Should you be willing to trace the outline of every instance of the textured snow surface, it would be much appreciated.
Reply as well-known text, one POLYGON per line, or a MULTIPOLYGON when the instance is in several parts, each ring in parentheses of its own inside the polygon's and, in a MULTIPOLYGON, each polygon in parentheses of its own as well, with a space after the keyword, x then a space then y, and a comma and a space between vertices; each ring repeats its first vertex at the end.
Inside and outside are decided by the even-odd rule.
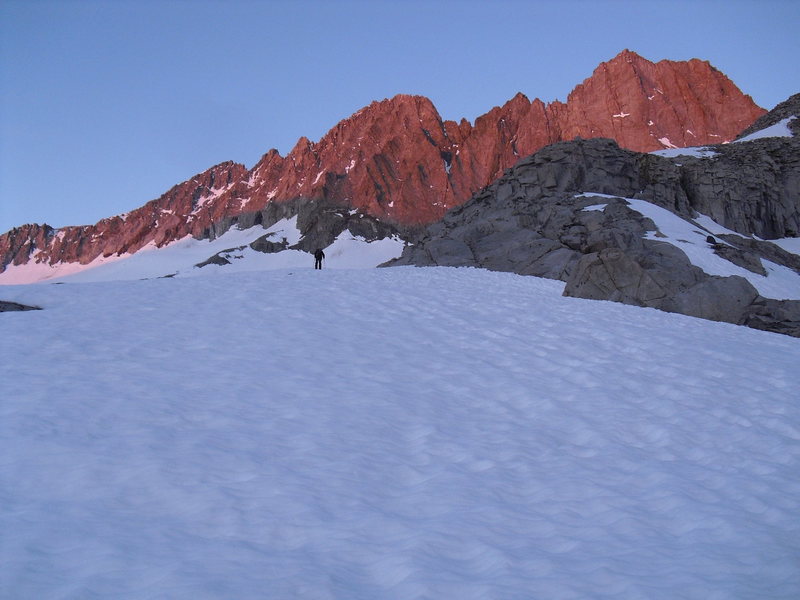
POLYGON ((774 240, 774 244, 775 243, 787 251, 795 254, 800 255, 800 238, 783 238, 785 239, 774 240))
POLYGON ((797 371, 800 339, 623 305, 561 297, 563 283, 472 269, 311 270, 307 268, 182 279, 6 287, 3 299, 44 306, 44 311, 0 315, 0 598, 335 598, 340 599, 490 598, 795 599, 800 597, 800 417, 797 371))

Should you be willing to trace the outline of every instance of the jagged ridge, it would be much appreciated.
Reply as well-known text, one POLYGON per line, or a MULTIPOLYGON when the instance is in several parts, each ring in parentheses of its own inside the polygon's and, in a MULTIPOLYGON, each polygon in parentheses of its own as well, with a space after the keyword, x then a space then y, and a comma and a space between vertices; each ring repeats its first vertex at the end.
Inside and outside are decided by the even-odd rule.
POLYGON ((402 95, 371 104, 335 126, 316 144, 303 137, 285 158, 272 149, 251 169, 232 162, 220 164, 171 189, 163 196, 130 213, 103 220, 92 226, 66 227, 56 231, 46 225, 25 225, 0 236, 0 273, 9 264, 22 264, 30 261, 90 263, 96 256, 135 252, 150 243, 161 245, 188 235, 199 237, 210 234, 215 221, 264 208, 269 203, 303 198, 322 199, 359 209, 363 213, 399 226, 422 226, 440 219, 448 209, 463 203, 474 193, 494 180, 520 159, 549 144, 578 137, 609 137, 630 150, 646 151, 669 147, 729 141, 764 112, 723 74, 702 60, 652 62, 626 50, 600 66, 568 96, 567 101, 547 104, 520 94, 474 121, 444 121, 428 98, 402 95))

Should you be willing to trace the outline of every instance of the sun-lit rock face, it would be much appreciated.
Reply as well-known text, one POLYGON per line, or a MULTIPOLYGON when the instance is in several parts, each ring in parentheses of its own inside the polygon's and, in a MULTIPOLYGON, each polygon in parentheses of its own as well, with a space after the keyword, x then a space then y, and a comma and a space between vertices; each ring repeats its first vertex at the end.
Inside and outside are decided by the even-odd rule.
POLYGON ((172 188, 164 195, 127 214, 105 219, 94 225, 53 229, 45 225, 24 225, 0 236, 0 273, 8 265, 36 262, 90 262, 99 256, 135 252, 150 243, 161 245, 188 235, 203 236, 216 221, 243 213, 261 210, 266 204, 303 198, 328 200, 398 226, 418 227, 437 221, 452 207, 460 205, 524 157, 551 143, 577 138, 609 137, 626 149, 642 151, 725 142, 732 139, 765 112, 709 63, 697 60, 651 62, 627 50, 597 68, 591 76, 573 90, 566 102, 543 103, 520 94, 472 122, 443 121, 431 101, 421 96, 400 95, 371 104, 336 125, 316 144, 303 136, 285 158, 272 149, 251 169, 232 162, 220 164, 172 188))
POLYGON ((612 138, 622 147, 641 152, 657 150, 667 147, 684 147, 720 143, 732 140, 765 111, 754 104, 751 98, 740 91, 733 82, 707 62, 698 60, 650 62, 627 49, 612 60, 597 67, 591 77, 575 88, 564 105, 556 101, 550 107, 559 125, 561 139, 605 137, 612 138))

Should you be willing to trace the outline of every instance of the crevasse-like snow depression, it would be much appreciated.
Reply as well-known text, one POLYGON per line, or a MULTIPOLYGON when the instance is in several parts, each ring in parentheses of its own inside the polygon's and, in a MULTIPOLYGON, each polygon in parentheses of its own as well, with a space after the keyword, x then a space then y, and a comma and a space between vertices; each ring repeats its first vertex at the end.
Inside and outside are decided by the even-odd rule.
POLYGON ((3 298, 43 306, 45 311, 0 314, 0 598, 397 598, 800 598, 800 409, 797 373, 800 339, 606 302, 562 298, 562 283, 472 269, 416 268, 314 271, 307 268, 182 279, 6 287, 3 298))

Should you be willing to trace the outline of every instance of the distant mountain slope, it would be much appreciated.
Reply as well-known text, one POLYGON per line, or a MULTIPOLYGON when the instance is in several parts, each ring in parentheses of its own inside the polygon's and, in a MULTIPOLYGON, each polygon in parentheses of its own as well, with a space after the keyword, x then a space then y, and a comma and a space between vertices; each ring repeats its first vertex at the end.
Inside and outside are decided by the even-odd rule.
POLYGON ((163 245, 188 235, 201 237, 209 235, 219 220, 263 209, 266 205, 302 198, 316 199, 350 207, 399 227, 420 226, 439 220, 450 207, 458 206, 525 156, 553 142, 581 137, 609 137, 631 150, 646 151, 669 147, 728 141, 765 112, 720 72, 703 60, 651 62, 627 50, 600 66, 562 102, 529 101, 522 93, 471 122, 443 121, 430 100, 417 96, 400 96, 373 103, 336 125, 316 144, 303 137, 285 158, 272 149, 250 170, 237 163, 222 163, 172 188, 165 195, 125 215, 105 219, 94 225, 54 229, 46 225, 25 225, 0 236, 0 273, 8 264, 72 262, 86 264, 100 257, 134 252, 149 244, 163 245))
POLYGON ((391 229, 383 227, 376 221, 352 211, 336 210, 307 201, 282 204, 287 212, 279 211, 257 224, 243 219, 232 220, 224 231, 221 223, 214 239, 197 240, 189 237, 158 247, 151 243, 136 253, 99 257, 87 265, 72 263, 11 265, 0 276, 0 284, 22 284, 41 281, 72 283, 194 277, 245 271, 267 271, 279 269, 309 269, 313 263, 313 253, 316 248, 325 248, 324 269, 354 269, 373 268, 401 255, 405 243, 391 229))

